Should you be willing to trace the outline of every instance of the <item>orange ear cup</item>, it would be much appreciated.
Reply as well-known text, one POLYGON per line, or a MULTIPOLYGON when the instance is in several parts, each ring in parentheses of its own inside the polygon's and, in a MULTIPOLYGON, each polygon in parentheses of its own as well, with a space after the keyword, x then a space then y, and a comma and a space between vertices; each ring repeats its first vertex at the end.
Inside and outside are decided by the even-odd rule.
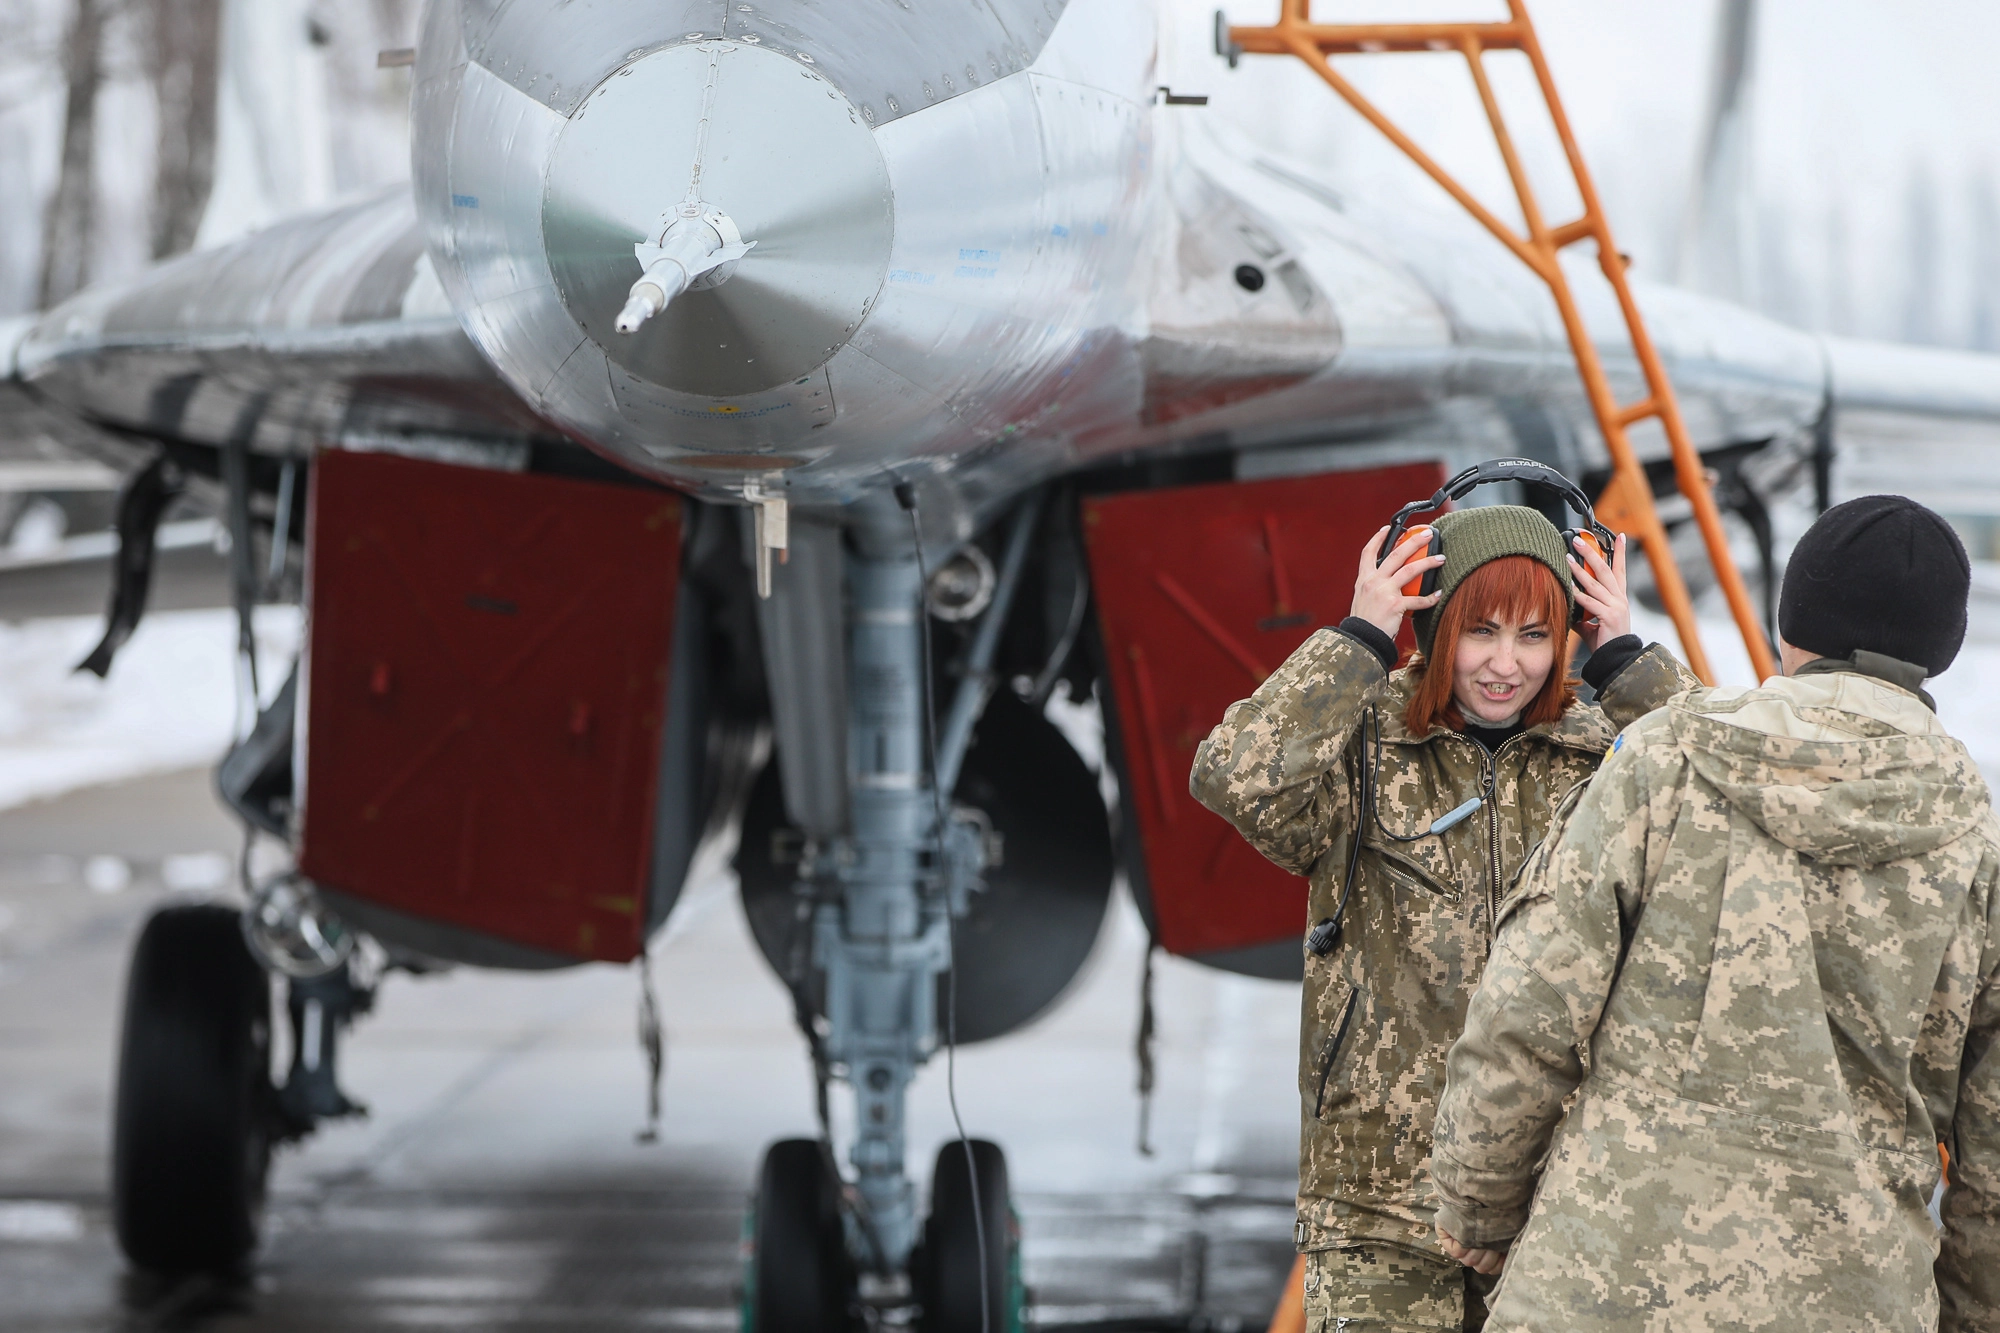
MULTIPOLYGON (((1412 545, 1412 539, 1421 538, 1421 547, 1428 547, 1433 539, 1433 528, 1425 523, 1411 527, 1398 545, 1407 546, 1412 545)), ((1403 586, 1402 592, 1405 596, 1414 597, 1423 595, 1423 586, 1427 577, 1433 575, 1435 571, 1424 571, 1403 586)))
POLYGON ((1598 553, 1600 558, 1609 563, 1611 559, 1611 552, 1605 549, 1602 542, 1595 533, 1587 530, 1580 530, 1576 535, 1598 553))

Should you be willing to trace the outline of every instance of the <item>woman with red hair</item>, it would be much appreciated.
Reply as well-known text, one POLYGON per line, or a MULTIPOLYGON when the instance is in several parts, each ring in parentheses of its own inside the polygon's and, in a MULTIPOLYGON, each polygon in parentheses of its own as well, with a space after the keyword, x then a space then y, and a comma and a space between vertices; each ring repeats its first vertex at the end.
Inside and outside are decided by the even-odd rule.
POLYGON ((1490 506, 1450 512, 1434 521, 1443 554, 1430 557, 1417 533, 1376 564, 1386 527, 1362 551, 1350 617, 1311 636, 1250 698, 1233 705, 1197 752, 1190 790, 1273 862, 1310 880, 1300 1072, 1303 1123, 1296 1242, 1305 1255, 1309 1333, 1345 1328, 1472 1330, 1481 1327, 1499 1255, 1440 1247, 1429 1163, 1432 1129, 1449 1047, 1459 1034, 1486 960, 1501 899, 1567 798, 1591 777, 1619 729, 1696 683, 1664 649, 1631 636, 1622 536, 1608 562, 1586 541, 1570 552, 1552 522, 1525 506, 1490 506), (1413 618, 1417 650, 1399 670, 1395 641, 1406 616, 1413 618), (1568 673, 1572 621, 1591 654, 1578 679, 1568 673), (1404 588, 1437 568, 1437 592, 1413 597, 1404 588), (1579 701, 1579 682, 1593 688, 1593 702, 1579 701))

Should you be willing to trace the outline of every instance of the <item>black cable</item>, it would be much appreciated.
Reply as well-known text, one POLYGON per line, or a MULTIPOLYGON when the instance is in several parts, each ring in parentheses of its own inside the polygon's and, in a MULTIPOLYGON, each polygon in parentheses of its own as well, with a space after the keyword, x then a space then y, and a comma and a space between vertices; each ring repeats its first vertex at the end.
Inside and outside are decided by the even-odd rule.
MULTIPOLYGON (((1371 703, 1357 732, 1361 745, 1357 795, 1359 804, 1353 830, 1349 859, 1340 897, 1331 916, 1314 926, 1307 938, 1307 947, 1317 956, 1326 956, 1338 940, 1355 881, 1365 825, 1372 819, 1385 838, 1398 843, 1411 843, 1439 835, 1459 821, 1448 814, 1416 834, 1404 835, 1391 831, 1381 819, 1376 795, 1379 785, 1379 768, 1382 755, 1378 709, 1371 703), (1372 745, 1373 759, 1368 756, 1372 745)), ((1475 806, 1493 798, 1497 774, 1497 762, 1488 765, 1481 796, 1471 804, 1475 806)))
POLYGON ((1061 671, 1075 646, 1077 636, 1081 629, 1088 600, 1089 584, 1080 566, 1076 572, 1075 587, 1071 609, 1064 629, 1046 664, 1033 683, 1027 702, 1039 707, 1046 703, 1061 671))
MULTIPOLYGON (((948 1103, 966 1163, 974 1223, 979 1276, 981 1333, 992 1333, 987 1242, 975 1156, 963 1124, 955 1089, 955 1061, 957 994, 955 916, 946 902, 948 955, 946 1021, 947 1083, 948 1103)), ((938 785, 931 629, 927 603, 928 573, 923 551, 918 506, 913 484, 903 480, 894 487, 895 498, 910 518, 913 546, 920 579, 917 615, 920 628, 922 659, 920 670, 925 721, 925 752, 930 769, 935 825, 941 867, 944 863, 945 799, 938 785)))

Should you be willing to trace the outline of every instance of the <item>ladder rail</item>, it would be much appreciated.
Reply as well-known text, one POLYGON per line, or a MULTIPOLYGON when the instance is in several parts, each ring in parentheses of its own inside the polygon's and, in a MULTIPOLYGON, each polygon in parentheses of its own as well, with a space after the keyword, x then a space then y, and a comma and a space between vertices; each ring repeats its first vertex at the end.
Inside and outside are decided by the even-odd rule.
POLYGON ((1227 26, 1228 53, 1290 55, 1301 60, 1548 286, 1612 464, 1612 477, 1599 501, 1599 516, 1610 526, 1635 533, 1648 557, 1664 607, 1677 629, 1689 668, 1706 683, 1715 683, 1688 593, 1627 428, 1643 420, 1657 419, 1669 442, 1677 486, 1690 503, 1710 560, 1760 681, 1778 671, 1771 646, 1731 553, 1705 467, 1689 435, 1665 365, 1647 330, 1602 206, 1523 0, 1508 0, 1509 20, 1499 23, 1313 24, 1308 0, 1283 0, 1280 19, 1271 27, 1227 26), (1454 51, 1465 58, 1521 211, 1526 236, 1491 211, 1332 65, 1330 55, 1454 51), (1530 63, 1582 204, 1580 217, 1550 228, 1489 79, 1484 56, 1492 50, 1519 50, 1530 63), (1586 238, 1596 242, 1599 268, 1611 287, 1646 387, 1641 400, 1620 405, 1558 254, 1586 238))

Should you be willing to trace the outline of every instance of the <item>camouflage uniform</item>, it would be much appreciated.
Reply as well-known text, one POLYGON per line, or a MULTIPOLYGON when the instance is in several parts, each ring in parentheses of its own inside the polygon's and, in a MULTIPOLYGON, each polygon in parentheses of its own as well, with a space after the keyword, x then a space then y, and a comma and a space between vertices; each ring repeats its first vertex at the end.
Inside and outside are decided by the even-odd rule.
MULTIPOLYGON (((1374 651, 1337 630, 1321 630, 1305 642, 1249 699, 1236 703, 1197 751, 1190 790, 1278 866, 1310 878, 1309 923, 1330 918, 1339 900, 1353 837, 1362 838, 1357 878, 1338 944, 1325 958, 1306 952, 1299 1076, 1303 1122, 1297 1244, 1306 1253, 1371 1243, 1399 1249, 1437 1269, 1463 1292, 1462 1270, 1443 1258, 1435 1237, 1428 1165, 1431 1126, 1448 1047, 1461 1031, 1467 1002, 1486 962, 1494 913, 1503 887, 1547 829, 1559 802, 1594 772, 1617 728, 1695 682, 1656 644, 1611 677, 1598 706, 1577 704, 1553 725, 1532 728, 1489 753, 1475 740, 1443 728, 1412 736, 1403 722, 1413 673, 1386 673, 1374 651), (1372 704, 1379 724, 1377 807, 1382 825, 1411 834, 1490 786, 1492 800, 1444 834, 1392 843, 1374 819, 1356 828, 1363 722, 1372 704)), ((1413 1327, 1459 1327, 1456 1316, 1427 1317, 1413 1327)), ((1330 1257, 1317 1259, 1308 1277, 1331 1276, 1330 1257)))
POLYGON ((2000 826, 1975 763, 1914 694, 1857 673, 1777 678, 1761 688, 1696 691, 1633 726, 1508 897, 1492 959, 1451 1060, 1434 1155, 1442 1227, 1471 1244, 1514 1241, 1488 1329, 1793 1330, 2000 1329, 2000 999, 2000 826), (1939 1141, 1952 1150, 1942 1240, 1926 1209, 1939 1182, 1939 1141))

